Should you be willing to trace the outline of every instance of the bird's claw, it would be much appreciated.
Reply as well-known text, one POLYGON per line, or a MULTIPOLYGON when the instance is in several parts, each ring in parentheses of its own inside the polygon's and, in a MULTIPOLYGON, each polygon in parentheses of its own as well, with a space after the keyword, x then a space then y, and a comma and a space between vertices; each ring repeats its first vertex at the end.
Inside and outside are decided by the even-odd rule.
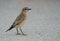
POLYGON ((18 35, 22 35, 19 33, 15 34, 18 35))

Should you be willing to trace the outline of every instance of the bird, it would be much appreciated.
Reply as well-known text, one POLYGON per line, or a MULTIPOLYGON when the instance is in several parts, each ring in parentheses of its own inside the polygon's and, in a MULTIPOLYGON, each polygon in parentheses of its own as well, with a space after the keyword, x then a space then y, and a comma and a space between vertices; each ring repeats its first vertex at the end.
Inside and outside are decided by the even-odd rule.
POLYGON ((32 9, 28 7, 24 7, 24 9, 23 7, 21 12, 17 17, 11 26, 7 31, 6 29, 6 32, 12 30, 14 28, 16 28, 17 32, 17 35, 21 35, 20 34, 18 31, 19 28, 23 36, 24 35, 25 35, 22 30, 23 29, 21 29, 27 18, 28 12, 29 11, 32 9))

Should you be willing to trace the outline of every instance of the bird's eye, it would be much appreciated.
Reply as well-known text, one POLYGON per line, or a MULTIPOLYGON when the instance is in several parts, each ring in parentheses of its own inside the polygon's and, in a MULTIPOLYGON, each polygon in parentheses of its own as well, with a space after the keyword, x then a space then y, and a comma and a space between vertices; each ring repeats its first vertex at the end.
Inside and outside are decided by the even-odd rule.
POLYGON ((27 10, 26 7, 25 10, 27 10))

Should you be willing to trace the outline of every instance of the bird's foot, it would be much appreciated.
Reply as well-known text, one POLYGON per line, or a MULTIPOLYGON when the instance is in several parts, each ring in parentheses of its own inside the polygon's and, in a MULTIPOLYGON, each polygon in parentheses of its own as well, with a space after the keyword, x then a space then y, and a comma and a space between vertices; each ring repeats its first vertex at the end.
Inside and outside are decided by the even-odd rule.
POLYGON ((25 36, 28 34, 21 34, 25 36))
POLYGON ((15 34, 18 35, 22 35, 19 33, 15 34))

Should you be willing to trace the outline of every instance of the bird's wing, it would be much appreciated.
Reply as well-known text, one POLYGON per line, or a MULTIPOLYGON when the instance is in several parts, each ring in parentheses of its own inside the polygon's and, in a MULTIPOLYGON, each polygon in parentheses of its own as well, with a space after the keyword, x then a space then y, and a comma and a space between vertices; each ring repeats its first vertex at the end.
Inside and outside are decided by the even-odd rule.
POLYGON ((15 26, 22 22, 24 19, 22 18, 19 20, 14 22, 13 25, 15 26))
POLYGON ((23 16, 19 15, 11 26, 6 32, 9 31, 13 28, 24 20, 23 16))
POLYGON ((14 20, 13 26, 15 26, 22 22, 24 20, 23 16, 18 16, 15 21, 14 20))

